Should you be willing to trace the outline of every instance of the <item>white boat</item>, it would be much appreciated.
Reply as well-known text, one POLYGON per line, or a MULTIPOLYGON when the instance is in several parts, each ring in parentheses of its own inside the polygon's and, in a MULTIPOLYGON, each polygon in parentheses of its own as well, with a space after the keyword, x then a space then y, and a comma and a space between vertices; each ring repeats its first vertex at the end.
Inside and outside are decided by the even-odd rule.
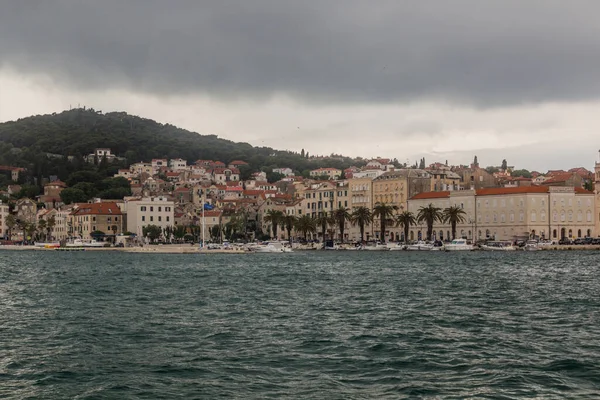
POLYGON ((410 251, 428 251, 432 250, 434 246, 433 243, 428 243, 424 241, 420 240, 422 241, 417 241, 416 243, 406 246, 406 249, 410 251))
POLYGON ((280 242, 266 242, 266 243, 253 246, 252 250, 257 253, 287 253, 294 251, 289 247, 280 242))
POLYGON ((401 251, 406 249, 406 245, 403 243, 388 243, 387 246, 390 251, 401 251))
POLYGON ((34 245, 35 247, 44 248, 55 248, 60 247, 60 242, 35 242, 34 245))
POLYGON ((452 242, 445 245, 444 248, 445 251, 471 251, 475 249, 473 245, 468 243, 466 239, 453 239, 452 242))
POLYGON ((73 241, 69 242, 66 243, 66 247, 104 247, 106 243, 97 241, 94 239, 74 239, 73 241))
POLYGON ((534 240, 528 240, 523 248, 523 250, 528 251, 537 251, 541 250, 541 248, 538 242, 534 240))
POLYGON ((516 247, 510 242, 496 241, 492 241, 494 242, 488 242, 484 244, 481 245, 481 249, 485 251, 512 251, 516 250, 516 247))
POLYGON ((368 244, 361 246, 360 250, 373 251, 386 251, 390 250, 388 246, 384 243, 377 243, 375 244, 368 244))

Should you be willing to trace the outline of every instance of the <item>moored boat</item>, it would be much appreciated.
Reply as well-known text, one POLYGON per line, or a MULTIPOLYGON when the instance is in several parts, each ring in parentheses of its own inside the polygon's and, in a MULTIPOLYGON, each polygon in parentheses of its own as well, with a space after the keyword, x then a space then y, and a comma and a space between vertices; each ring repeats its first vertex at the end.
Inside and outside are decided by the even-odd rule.
POLYGON ((445 245, 444 248, 445 251, 471 251, 475 249, 475 248, 472 244, 468 243, 466 239, 453 239, 452 242, 445 245))
POLYGON ((534 240, 528 240, 523 248, 523 250, 528 251, 537 251, 541 250, 540 246, 538 242, 534 240))
POLYGON ((489 242, 485 242, 487 243, 481 245, 481 249, 485 251, 512 251, 516 250, 516 248, 511 242, 503 241, 491 241, 489 242))
POLYGON ((407 245, 406 249, 410 251, 429 251, 433 249, 434 245, 433 243, 428 243, 424 241, 417 241, 416 243, 407 245))
POLYGON ((66 247, 91 247, 89 248, 96 247, 94 248, 100 247, 104 247, 106 243, 97 241, 94 239, 75 239, 71 241, 66 243, 66 247))

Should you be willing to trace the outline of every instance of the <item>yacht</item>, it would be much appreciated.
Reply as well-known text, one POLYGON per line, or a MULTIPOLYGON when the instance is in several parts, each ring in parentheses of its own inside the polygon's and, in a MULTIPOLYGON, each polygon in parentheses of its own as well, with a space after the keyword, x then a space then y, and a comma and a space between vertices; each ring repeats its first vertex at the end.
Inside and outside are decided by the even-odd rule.
POLYGON ((432 250, 434 246, 433 243, 428 243, 424 241, 420 240, 413 244, 408 245, 407 244, 406 249, 410 251, 428 251, 432 250))
POLYGON ((94 239, 74 239, 74 240, 66 243, 66 247, 104 247, 106 243, 97 241, 94 239))
POLYGON ((397 243, 388 243, 387 246, 390 251, 397 251, 406 250, 406 245, 403 243, 395 242, 397 243))
POLYGON ((542 250, 539 243, 537 241, 533 240, 528 240, 523 248, 523 250, 528 251, 537 251, 542 250))
POLYGON ((475 249, 473 245, 468 243, 466 239, 455 239, 450 243, 445 245, 444 247, 445 251, 471 251, 475 249))
POLYGON ((360 250, 375 251, 387 251, 391 249, 384 243, 377 242, 379 243, 372 244, 372 243, 361 246, 360 250))
POLYGON ((516 248, 511 242, 499 241, 492 241, 481 245, 481 249, 485 251, 512 251, 516 250, 516 248))
POLYGON ((285 253, 294 252, 291 248, 280 242, 276 242, 267 242, 263 244, 253 246, 252 251, 259 253, 285 253))
POLYGON ((35 247, 42 248, 55 248, 60 247, 60 242, 35 242, 34 245, 35 247))

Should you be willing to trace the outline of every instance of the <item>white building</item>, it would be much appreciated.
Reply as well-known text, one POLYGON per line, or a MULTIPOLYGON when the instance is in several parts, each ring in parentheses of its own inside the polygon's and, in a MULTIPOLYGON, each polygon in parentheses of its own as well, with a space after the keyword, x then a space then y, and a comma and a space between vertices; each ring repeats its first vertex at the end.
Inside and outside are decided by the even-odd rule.
POLYGON ((10 214, 9 211, 9 207, 7 204, 3 204, 1 200, 0 203, 0 238, 1 236, 3 238, 7 236, 7 231, 8 229, 6 225, 6 217, 10 214))
POLYGON ((274 168, 272 171, 272 172, 281 174, 287 177, 288 176, 294 176, 294 173, 292 169, 290 168, 274 168))
POLYGON ((149 197, 138 199, 127 200, 125 204, 125 208, 127 216, 127 231, 137 234, 138 236, 142 236, 142 227, 149 225, 155 225, 164 228, 175 225, 174 218, 174 202, 166 199, 166 197, 158 196, 160 197, 149 197))
POLYGON ((169 167, 174 171, 186 170, 187 168, 187 161, 180 158, 176 159, 171 159, 169 162, 169 167))

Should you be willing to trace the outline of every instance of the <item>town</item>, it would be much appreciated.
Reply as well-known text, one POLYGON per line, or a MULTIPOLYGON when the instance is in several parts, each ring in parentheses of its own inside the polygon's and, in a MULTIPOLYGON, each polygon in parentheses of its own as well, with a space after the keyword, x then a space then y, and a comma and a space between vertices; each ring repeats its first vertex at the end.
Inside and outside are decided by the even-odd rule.
MULTIPOLYGON (((252 172, 249 179, 241 179, 240 169, 248 165, 244 160, 233 160, 227 163, 216 160, 155 159, 130 164, 129 168, 119 170, 113 177, 130 188, 130 194, 118 200, 95 198, 85 202, 77 202, 77 192, 55 177, 49 177, 42 194, 32 198, 15 196, 23 191, 19 184, 10 184, 0 194, 5 199, 0 206, 0 235, 5 243, 93 241, 106 245, 128 246, 155 243, 211 243, 276 239, 302 243, 333 241, 340 243, 378 242, 404 242, 420 240, 447 241, 458 237, 474 241, 489 239, 511 241, 534 239, 571 241, 579 238, 595 238, 600 232, 600 197, 593 189, 600 186, 600 161, 595 163, 592 172, 583 167, 532 173, 530 177, 519 176, 504 160, 498 168, 482 168, 475 156, 471 165, 453 166, 438 162, 398 168, 389 159, 379 158, 371 160, 361 167, 313 169, 308 178, 284 166, 272 170, 279 179, 270 183, 264 171, 252 172)), ((89 163, 123 161, 109 149, 100 147, 84 158, 89 163)), ((10 179, 17 181, 23 168, 1 166, 10 179)))

